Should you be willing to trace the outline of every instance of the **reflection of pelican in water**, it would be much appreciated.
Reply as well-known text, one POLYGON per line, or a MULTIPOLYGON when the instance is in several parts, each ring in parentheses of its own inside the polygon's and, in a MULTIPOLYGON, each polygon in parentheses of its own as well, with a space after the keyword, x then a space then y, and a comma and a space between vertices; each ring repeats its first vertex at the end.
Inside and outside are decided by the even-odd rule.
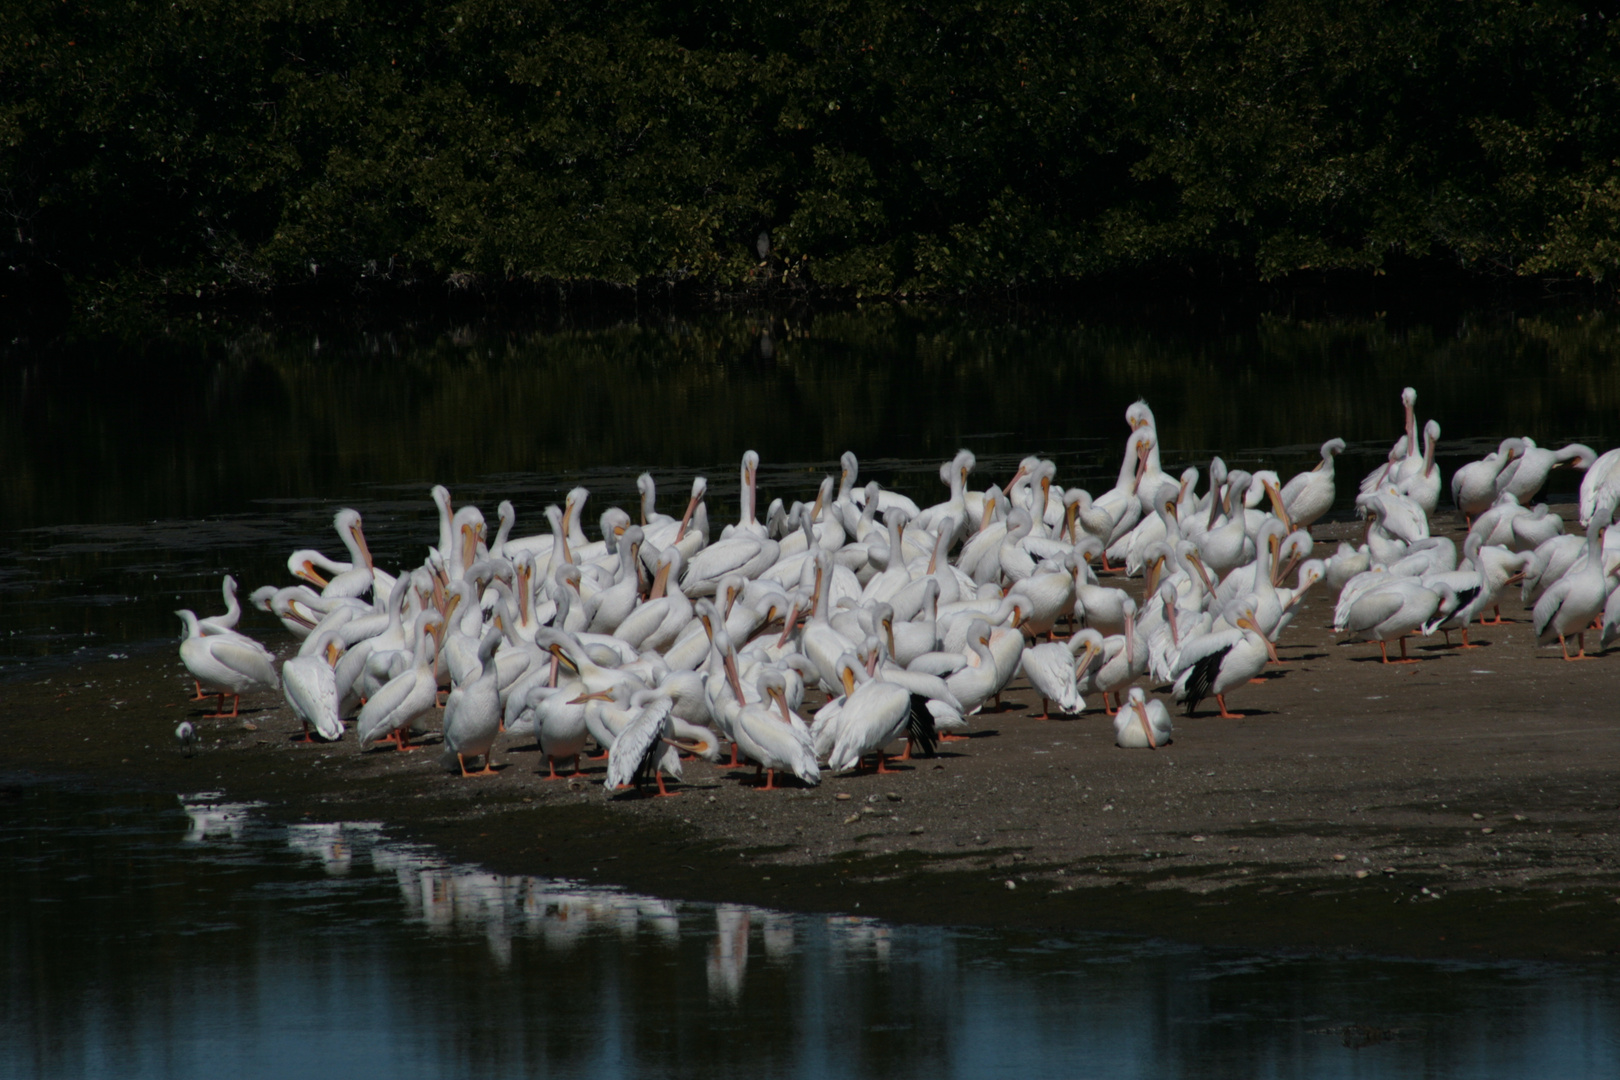
POLYGON ((871 958, 883 963, 889 959, 891 944, 891 931, 888 926, 874 919, 851 916, 828 916, 827 921, 828 939, 833 953, 843 962, 864 958, 861 954, 869 954, 871 958))
MULTIPOLYGON (((498 963, 509 963, 513 936, 540 937, 549 950, 569 951, 592 929, 634 938, 644 926, 666 943, 678 943, 681 927, 678 903, 642 895, 527 876, 500 876, 477 867, 452 865, 425 846, 380 840, 381 824, 373 822, 305 823, 287 827, 287 845, 292 851, 322 861, 328 875, 348 874, 358 854, 369 859, 374 872, 394 875, 407 919, 419 919, 433 932, 483 932, 498 963)), ((260 804, 215 803, 220 794, 207 792, 184 797, 183 803, 191 820, 190 842, 220 835, 238 836, 249 820, 249 809, 260 804)), ((747 948, 748 908, 731 908, 721 916, 723 928, 741 923, 741 938, 727 946, 721 981, 740 989, 747 948), (730 958, 740 948, 740 959, 730 958)), ((793 945, 791 919, 773 915, 778 927, 767 922, 767 952, 787 956, 793 945)))
POLYGON ((215 802, 219 793, 206 792, 190 796, 181 796, 180 800, 188 819, 188 831, 183 840, 188 843, 198 843, 211 839, 238 840, 253 808, 264 804, 255 802, 245 803, 215 802))
POLYGON ((765 954, 770 961, 780 963, 791 959, 795 952, 795 917, 789 914, 767 910, 763 915, 762 935, 765 954))
POLYGON ((734 1003, 740 998, 746 972, 752 909, 744 906, 722 904, 716 907, 717 932, 707 958, 707 977, 711 997, 734 1003))
POLYGON ((288 847, 294 852, 321 860, 326 873, 331 876, 343 876, 349 873, 353 860, 353 845, 344 834, 344 826, 340 823, 307 823, 288 826, 288 847))
POLYGON ((642 921, 662 940, 669 945, 678 942, 680 926, 678 911, 678 905, 671 901, 647 897, 638 897, 635 902, 642 921))

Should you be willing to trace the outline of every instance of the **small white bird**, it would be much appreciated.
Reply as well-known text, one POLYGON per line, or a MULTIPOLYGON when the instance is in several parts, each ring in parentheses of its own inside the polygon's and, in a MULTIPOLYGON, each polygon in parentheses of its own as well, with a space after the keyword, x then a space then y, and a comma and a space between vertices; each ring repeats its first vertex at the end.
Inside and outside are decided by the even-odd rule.
POLYGON ((1114 724, 1117 746, 1124 748, 1146 748, 1155 749, 1172 741, 1173 725, 1169 712, 1160 699, 1148 701, 1141 687, 1132 687, 1128 693, 1126 705, 1115 715, 1114 724))
POLYGON ((175 730, 175 736, 183 753, 188 757, 194 756, 198 738, 194 727, 190 721, 182 721, 175 730))

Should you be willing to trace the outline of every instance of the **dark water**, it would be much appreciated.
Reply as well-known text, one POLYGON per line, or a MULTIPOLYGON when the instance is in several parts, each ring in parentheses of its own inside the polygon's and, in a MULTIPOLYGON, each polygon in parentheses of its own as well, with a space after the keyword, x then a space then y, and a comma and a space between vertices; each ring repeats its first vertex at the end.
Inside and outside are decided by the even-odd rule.
MULTIPOLYGON (((609 504, 633 505, 635 474, 647 468, 661 481, 661 508, 674 512, 695 473, 707 474, 717 527, 734 503, 738 457, 750 446, 762 454, 762 498, 808 499, 845 449, 861 455, 864 474, 910 493, 925 505, 945 497, 935 467, 963 445, 980 455, 975 485, 1006 479, 1024 453, 1053 456, 1061 485, 1112 486, 1126 434, 1123 409, 1140 396, 1156 409, 1167 470, 1210 458, 1284 473, 1314 464, 1319 443, 1337 435, 1351 442, 1340 469, 1354 480, 1374 466, 1400 432, 1400 387, 1417 387, 1420 416, 1443 424, 1440 460, 1447 471, 1514 433, 1554 446, 1577 439, 1602 449, 1620 439, 1620 336, 1613 318, 1586 313, 1448 318, 1440 322, 1252 318, 1212 325, 1100 324, 1053 315, 1003 318, 883 309, 800 318, 722 317, 545 331, 405 325, 392 332, 171 333, 140 342, 80 341, 10 354, 0 379, 0 679, 49 659, 110 655, 178 636, 177 606, 217 610, 219 576, 233 571, 245 587, 288 583, 285 554, 303 545, 341 554, 329 525, 338 506, 360 508, 380 562, 418 564, 436 533, 426 488, 438 481, 494 518, 495 502, 511 497, 519 513, 517 535, 545 531, 541 510, 577 483, 591 488, 588 526, 609 504)), ((1572 494, 1578 478, 1556 472, 1549 493, 1572 494)), ((246 629, 274 629, 266 618, 250 612, 246 629)), ((1340 513, 1349 512, 1349 485, 1341 485, 1340 513)))
POLYGON ((172 796, 117 795, 13 784, 0 789, 0 922, 8 938, 0 1014, 0 1077, 658 1076, 941 1077, 1610 1077, 1620 1074, 1620 978, 1613 969, 1502 963, 1467 964, 1260 954, 1083 935, 1051 936, 895 926, 859 918, 797 915, 739 906, 682 904, 559 880, 498 876, 394 839, 376 825, 317 823, 280 827, 207 793, 172 796))

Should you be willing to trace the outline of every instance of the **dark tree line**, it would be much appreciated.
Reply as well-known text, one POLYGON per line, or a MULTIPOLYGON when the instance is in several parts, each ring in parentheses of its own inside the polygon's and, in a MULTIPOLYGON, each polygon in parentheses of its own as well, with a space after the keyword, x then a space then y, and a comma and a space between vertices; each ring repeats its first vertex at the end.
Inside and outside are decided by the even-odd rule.
POLYGON ((1215 263, 1263 280, 1304 269, 1376 272, 1396 258, 1442 259, 1469 270, 1602 278, 1620 265, 1620 54, 1613 19, 1589 5, 1521 0, 1073 0, 776 0, 385 0, 40 0, 0 12, 0 208, 13 222, 12 257, 56 268, 79 295, 187 293, 328 281, 702 283, 705 287, 838 289, 871 294, 1073 282, 1112 272, 1215 263))

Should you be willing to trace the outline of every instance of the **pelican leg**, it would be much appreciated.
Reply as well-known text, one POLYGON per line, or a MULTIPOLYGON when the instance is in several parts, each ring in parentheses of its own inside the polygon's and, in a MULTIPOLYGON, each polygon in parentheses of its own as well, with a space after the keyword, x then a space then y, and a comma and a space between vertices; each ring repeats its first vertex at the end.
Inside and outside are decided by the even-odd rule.
POLYGON ((1236 714, 1231 712, 1228 708, 1225 702, 1223 693, 1217 693, 1215 697, 1220 708, 1219 717, 1229 719, 1243 719, 1242 714, 1236 714))
POLYGON ((1043 695, 1041 698, 1042 702, 1042 714, 1036 719, 1046 720, 1050 719, 1049 712, 1049 703, 1047 698, 1043 695))
POLYGON ((887 768, 887 760, 885 755, 880 749, 877 755, 877 766, 875 772, 878 774, 894 774, 901 771, 887 768))
POLYGON ((1480 625, 1498 626, 1515 621, 1504 619, 1501 615, 1499 605, 1493 607, 1494 614, 1494 618, 1490 620, 1480 620, 1480 625))
POLYGON ((555 759, 547 754, 548 775, 542 778, 547 781, 551 781, 565 779, 555 772, 555 759))
POLYGON ((1590 657, 1585 654, 1584 647, 1584 630, 1577 635, 1578 641, 1578 652, 1576 656, 1570 656, 1567 651, 1567 640, 1560 634, 1560 643, 1563 650, 1563 659, 1570 662, 1581 660, 1587 660, 1596 659, 1596 657, 1590 657))
POLYGON ((759 791, 776 790, 774 783, 774 768, 765 770, 766 780, 763 785, 755 785, 759 791))
POLYGON ((730 760, 725 767, 730 768, 738 768, 741 764, 738 757, 738 747, 734 740, 731 744, 731 756, 730 760))
POLYGON ((1104 691, 1102 695, 1103 701, 1103 707, 1106 715, 1111 716, 1116 716, 1118 710, 1110 706, 1109 699, 1109 691, 1104 691))
POLYGON ((911 760, 912 754, 912 743, 908 740, 905 745, 904 749, 898 760, 907 761, 911 760))
POLYGON ((671 792, 666 790, 663 773, 658 771, 655 776, 658 792, 657 797, 673 797, 678 796, 681 792, 671 792))
POLYGON ((573 756, 574 766, 574 771, 567 775, 566 779, 584 778, 588 778, 586 774, 581 770, 582 755, 577 753, 573 756))
POLYGON ((969 736, 943 732, 938 735, 938 741, 943 742, 969 741, 969 736))
POLYGON ((606 760, 610 755, 609 750, 605 749, 599 755, 585 755, 583 760, 590 761, 599 761, 606 760))
POLYGON ((307 744, 315 741, 313 740, 307 720, 302 721, 303 731, 303 737, 301 741, 307 744))
POLYGON ((188 700, 195 702, 206 699, 209 695, 202 691, 199 681, 194 680, 194 685, 196 689, 196 693, 194 697, 188 700))
POLYGON ((216 712, 211 714, 204 714, 204 718, 223 718, 232 719, 238 717, 240 694, 233 694, 233 708, 231 713, 227 714, 223 713, 223 699, 225 695, 222 691, 218 696, 218 702, 216 706, 216 712))
POLYGON ((1406 653, 1406 637, 1403 636, 1399 639, 1402 653, 1400 660, 1392 660, 1388 658, 1386 643, 1380 639, 1379 644, 1384 664, 1395 664, 1416 663, 1421 661, 1408 657, 1406 653))
POLYGON ((1472 643, 1468 639, 1468 629, 1465 625, 1461 630, 1461 643, 1460 648, 1469 649, 1482 647, 1472 643))

